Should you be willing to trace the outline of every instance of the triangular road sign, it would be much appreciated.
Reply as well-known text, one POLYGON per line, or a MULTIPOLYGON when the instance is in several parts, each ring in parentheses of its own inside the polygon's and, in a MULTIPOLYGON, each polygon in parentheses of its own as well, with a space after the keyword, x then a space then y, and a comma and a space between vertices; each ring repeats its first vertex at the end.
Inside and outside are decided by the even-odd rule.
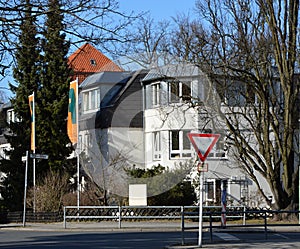
POLYGON ((204 162, 210 152, 218 140, 220 136, 220 134, 216 134, 200 133, 189 133, 187 134, 189 139, 196 151, 200 160, 203 162, 204 162))

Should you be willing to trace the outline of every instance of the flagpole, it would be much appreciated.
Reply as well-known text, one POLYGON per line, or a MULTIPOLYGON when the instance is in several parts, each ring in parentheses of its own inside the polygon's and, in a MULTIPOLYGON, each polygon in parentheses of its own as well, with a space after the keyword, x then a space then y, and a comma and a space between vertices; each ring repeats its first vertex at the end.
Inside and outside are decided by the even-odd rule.
MULTIPOLYGON (((34 91, 32 95, 33 97, 32 114, 32 144, 31 149, 33 150, 33 154, 35 155, 36 150, 35 141, 35 95, 34 91)), ((34 192, 33 209, 34 214, 36 210, 36 161, 35 156, 33 159, 33 186, 34 192)))
POLYGON ((77 143, 76 147, 75 152, 77 159, 77 207, 79 211, 80 201, 80 174, 79 155, 80 151, 79 142, 79 115, 78 94, 78 78, 76 78, 76 80, 70 82, 69 100, 68 117, 67 127, 67 131, 70 141, 73 146, 77 143))
POLYGON ((26 159, 25 172, 25 176, 24 191, 24 198, 23 202, 24 200, 23 209, 23 227, 25 227, 26 219, 26 209, 27 193, 27 182, 28 166, 28 149, 26 152, 26 159))
POLYGON ((78 84, 78 76, 76 79, 76 110, 77 134, 77 144, 76 149, 77 153, 77 190, 77 204, 78 210, 79 212, 80 202, 80 190, 81 186, 80 181, 80 166, 79 159, 80 161, 79 154, 80 150, 79 143, 79 113, 78 96, 79 95, 78 92, 79 89, 78 84))

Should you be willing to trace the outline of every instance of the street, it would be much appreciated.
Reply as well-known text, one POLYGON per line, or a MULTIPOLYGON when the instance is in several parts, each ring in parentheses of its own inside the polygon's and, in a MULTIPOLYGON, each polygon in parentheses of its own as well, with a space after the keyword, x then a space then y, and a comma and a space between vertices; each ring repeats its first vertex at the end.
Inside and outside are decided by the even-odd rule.
POLYGON ((125 249, 140 248, 150 249, 159 248, 163 248, 171 244, 178 243, 180 242, 180 232, 104 232, 68 231, 64 232, 60 231, 59 232, 51 231, 34 231, 12 230, 5 230, 7 231, 0 230, 0 248, 2 249, 6 248, 15 249, 27 248, 33 249, 42 248, 46 249, 56 247, 54 248, 67 249, 76 248, 81 249, 86 248, 90 249, 99 248, 105 248, 114 249, 121 248, 125 249))
MULTIPOLYGON (((185 246, 181 246, 181 237, 182 235, 180 231, 155 230, 147 231, 140 231, 137 229, 133 229, 118 231, 92 230, 62 230, 64 229, 57 230, 51 229, 47 230, 25 229, 18 227, 16 228, 0 228, 0 248, 21 249, 31 248, 35 249, 40 248, 46 249, 51 248, 69 249, 73 248, 80 249, 87 248, 92 249, 96 248, 111 249, 121 248, 126 249, 140 248, 151 249, 176 248, 196 248, 198 235, 197 231, 186 231, 184 234, 185 242, 185 246)), ((267 240, 263 231, 233 231, 225 229, 213 232, 212 242, 208 232, 203 232, 203 248, 230 248, 234 249, 241 248, 300 248, 300 236, 299 232, 292 232, 288 229, 281 231, 272 231, 267 234, 267 240)))

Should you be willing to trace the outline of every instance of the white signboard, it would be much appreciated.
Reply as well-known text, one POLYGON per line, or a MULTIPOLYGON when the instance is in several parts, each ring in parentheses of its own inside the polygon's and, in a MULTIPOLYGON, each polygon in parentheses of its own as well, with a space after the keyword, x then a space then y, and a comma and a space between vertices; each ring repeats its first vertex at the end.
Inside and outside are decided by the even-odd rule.
POLYGON ((129 185, 129 206, 147 206, 147 185, 145 184, 133 184, 129 185))

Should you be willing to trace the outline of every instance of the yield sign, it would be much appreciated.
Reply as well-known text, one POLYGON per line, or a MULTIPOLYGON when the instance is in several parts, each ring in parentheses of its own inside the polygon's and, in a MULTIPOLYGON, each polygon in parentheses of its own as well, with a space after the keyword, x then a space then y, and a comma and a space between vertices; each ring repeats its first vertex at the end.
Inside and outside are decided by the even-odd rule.
POLYGON ((204 162, 210 152, 218 140, 220 136, 220 134, 216 134, 198 133, 189 133, 187 134, 189 139, 196 151, 200 160, 203 162, 204 162))

